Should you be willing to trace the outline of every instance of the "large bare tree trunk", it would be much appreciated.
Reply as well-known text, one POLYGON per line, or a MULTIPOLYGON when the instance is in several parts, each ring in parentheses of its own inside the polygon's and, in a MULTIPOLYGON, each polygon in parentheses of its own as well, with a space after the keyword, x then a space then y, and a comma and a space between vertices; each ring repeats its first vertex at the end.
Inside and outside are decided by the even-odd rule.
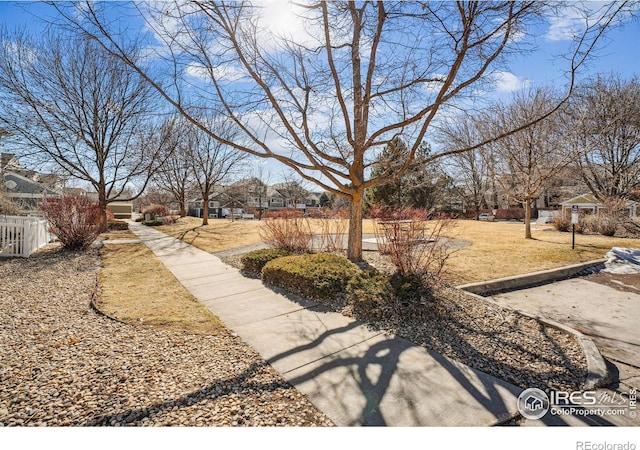
POLYGON ((524 220, 525 224, 525 239, 532 239, 531 228, 531 199, 532 198, 528 197, 525 200, 525 216, 524 220))
POLYGON ((101 211, 101 221, 100 219, 101 231, 103 232, 107 231, 108 225, 107 205, 107 201, 106 194, 103 189, 100 189, 98 195, 98 201, 101 211))
POLYGON ((348 241, 347 254, 348 259, 354 262, 358 262, 362 260, 362 226, 363 214, 364 196, 360 193, 355 193, 350 204, 350 215, 348 241))
MULTIPOLYGON (((409 169, 432 124, 447 106, 459 107, 502 62, 502 58, 528 46, 513 38, 549 12, 543 2, 421 2, 399 2, 385 6, 385 2, 319 2, 303 6, 292 20, 303 20, 300 25, 315 26, 300 40, 288 35, 286 40, 263 25, 262 6, 249 3, 175 2, 139 9, 164 44, 157 49, 164 57, 153 59, 153 71, 174 76, 171 90, 130 56, 114 30, 103 19, 101 2, 85 2, 82 8, 57 2, 55 8, 68 22, 139 72, 184 118, 220 144, 260 158, 275 158, 303 178, 334 194, 351 199, 351 217, 348 255, 353 261, 362 259, 362 212, 364 185, 370 188, 396 181, 409 169), (398 136, 413 136, 408 158, 396 169, 365 180, 363 163, 398 136), (201 89, 182 92, 183 78, 196 66, 207 79, 201 89), (211 114, 225 112, 239 136, 227 134, 211 125, 211 118, 203 110, 211 114), (243 83, 228 82, 223 74, 231 60, 243 83), (331 114, 319 130, 313 119, 325 106, 330 105, 331 114), (281 153, 279 140, 265 138, 280 137, 292 145, 291 157, 281 153), (250 105, 257 113, 244 114, 238 105, 250 105), (313 34, 316 45, 309 46, 305 40, 313 34), (332 136, 333 145, 327 145, 325 136, 332 136), (213 106, 193 108, 188 103, 213 106), (374 117, 384 110, 384 121, 374 117), (222 52, 210 52, 209 48, 222 48, 222 52), (269 47, 277 43, 278 52, 269 47)), ((608 25, 629 6, 624 2, 615 2, 590 14, 596 19, 572 42, 567 60, 571 62, 566 96, 524 123, 506 127, 484 139, 432 154, 431 160, 475 150, 509 136, 547 118, 565 102, 571 92, 576 70, 581 66, 608 25)))
POLYGON ((209 195, 207 192, 203 197, 203 218, 202 225, 208 225, 209 207, 209 195))

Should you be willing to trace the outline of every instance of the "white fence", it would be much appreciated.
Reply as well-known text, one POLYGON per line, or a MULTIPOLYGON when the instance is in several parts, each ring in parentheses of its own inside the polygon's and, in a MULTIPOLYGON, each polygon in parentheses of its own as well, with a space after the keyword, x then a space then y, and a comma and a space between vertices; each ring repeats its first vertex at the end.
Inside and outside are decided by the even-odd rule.
POLYGON ((28 257, 37 250, 50 242, 51 237, 46 220, 38 218, 13 216, 0 216, 0 257, 28 257))

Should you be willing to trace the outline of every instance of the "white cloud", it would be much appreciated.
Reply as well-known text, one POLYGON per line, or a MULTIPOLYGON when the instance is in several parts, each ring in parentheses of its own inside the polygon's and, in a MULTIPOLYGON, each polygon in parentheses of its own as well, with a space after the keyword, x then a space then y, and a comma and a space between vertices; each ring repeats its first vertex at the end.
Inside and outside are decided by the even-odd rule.
POLYGON ((551 18, 548 32, 545 34, 545 38, 549 41, 554 41, 573 40, 584 28, 584 22, 579 18, 574 16, 566 15, 568 16, 556 17, 551 18))
POLYGON ((528 87, 532 84, 532 80, 521 78, 510 72, 498 71, 493 73, 493 76, 496 88, 500 92, 512 92, 520 90, 528 87))
MULTIPOLYGON (((587 27, 593 27, 599 24, 605 23, 618 8, 610 2, 588 1, 590 2, 569 2, 556 10, 556 15, 548 18, 549 28, 547 32, 544 36, 545 40, 554 42, 559 41, 574 40, 584 33, 587 27)), ((620 20, 624 20, 625 11, 617 16, 620 20)))
POLYGON ((314 24, 304 20, 304 17, 310 14, 306 8, 290 0, 261 0, 255 4, 259 7, 258 24, 258 28, 262 30, 260 44, 263 50, 270 51, 278 49, 283 40, 289 40, 298 44, 308 44, 316 39, 311 37, 321 32, 314 24))

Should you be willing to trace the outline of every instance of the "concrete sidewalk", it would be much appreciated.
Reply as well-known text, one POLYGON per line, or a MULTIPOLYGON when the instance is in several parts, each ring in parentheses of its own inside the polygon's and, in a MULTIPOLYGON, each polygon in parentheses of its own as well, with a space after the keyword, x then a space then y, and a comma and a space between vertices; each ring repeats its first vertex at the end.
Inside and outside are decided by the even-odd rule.
MULTIPOLYGON (((492 298, 499 304, 535 315, 558 321, 578 330, 593 340, 613 368, 614 382, 607 388, 596 390, 598 398, 621 398, 621 394, 627 395, 633 390, 640 388, 640 340, 637 329, 640 316, 640 294, 617 290, 609 286, 590 281, 590 276, 559 281, 541 286, 500 294, 492 298)), ((612 415, 552 416, 548 415, 538 421, 523 421, 524 426, 563 425, 597 425, 640 426, 640 418, 631 414, 632 410, 627 408, 624 415, 612 415)), ((611 405, 599 405, 596 408, 611 410, 611 405)))
POLYGON ((488 426, 498 424, 517 414, 516 400, 522 389, 403 340, 367 329, 364 325, 338 313, 328 312, 317 304, 281 294, 263 285, 261 281, 244 277, 238 270, 221 262, 217 257, 141 224, 130 222, 130 228, 156 255, 185 287, 214 314, 264 357, 278 372, 339 426, 488 426))

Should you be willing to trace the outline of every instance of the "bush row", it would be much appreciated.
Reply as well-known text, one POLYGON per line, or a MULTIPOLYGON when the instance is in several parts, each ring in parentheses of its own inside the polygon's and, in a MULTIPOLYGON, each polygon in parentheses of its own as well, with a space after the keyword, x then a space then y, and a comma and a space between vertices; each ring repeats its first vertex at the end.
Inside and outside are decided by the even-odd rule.
POLYGON ((124 231, 129 229, 128 223, 126 221, 114 219, 108 219, 107 224, 107 229, 110 231, 124 231))
POLYGON ((275 259, 290 255, 290 252, 284 250, 267 248, 269 249, 261 249, 250 252, 242 256, 241 261, 246 271, 254 273, 260 273, 265 265, 269 262, 275 259))
POLYGON ((305 297, 313 299, 325 304, 331 303, 337 300, 343 300, 351 304, 355 314, 375 320, 382 319, 385 307, 394 304, 406 307, 429 304, 432 298, 430 285, 421 276, 397 272, 390 278, 374 270, 364 271, 342 256, 328 253, 289 255, 280 250, 265 249, 251 252, 243 256, 242 260, 245 270, 257 272, 261 269, 261 276, 264 281, 305 297))
MULTIPOLYGON (((579 217, 578 223, 575 226, 575 231, 580 234, 589 233, 598 234, 611 237, 614 236, 620 227, 624 226, 624 222, 606 215, 589 215, 579 217)), ((571 220, 568 218, 558 217, 553 221, 553 225, 556 230, 562 232, 566 232, 571 231, 572 227, 571 220)))
POLYGON ((358 270, 357 266, 342 256, 325 253, 311 254, 287 256, 275 259, 266 264, 262 270, 262 279, 269 283, 286 289, 306 297, 321 300, 331 300, 345 293, 348 283, 356 274, 358 270))

